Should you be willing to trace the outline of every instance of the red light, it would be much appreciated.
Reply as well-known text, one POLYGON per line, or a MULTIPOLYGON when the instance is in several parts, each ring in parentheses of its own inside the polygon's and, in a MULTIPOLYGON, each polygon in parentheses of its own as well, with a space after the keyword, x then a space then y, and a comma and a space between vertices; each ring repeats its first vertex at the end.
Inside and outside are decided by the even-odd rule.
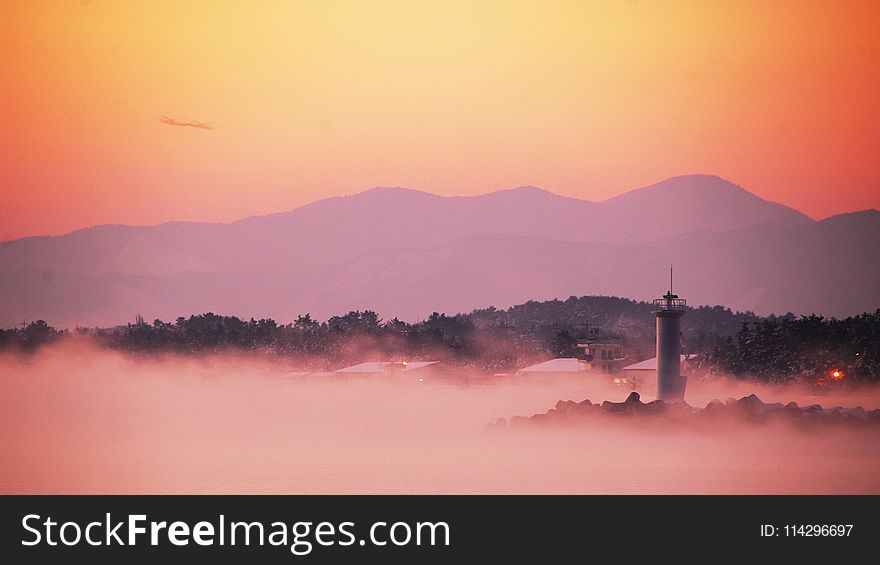
POLYGON ((836 369, 830 373, 831 378, 835 380, 839 380, 843 379, 844 375, 845 374, 841 371, 836 369))

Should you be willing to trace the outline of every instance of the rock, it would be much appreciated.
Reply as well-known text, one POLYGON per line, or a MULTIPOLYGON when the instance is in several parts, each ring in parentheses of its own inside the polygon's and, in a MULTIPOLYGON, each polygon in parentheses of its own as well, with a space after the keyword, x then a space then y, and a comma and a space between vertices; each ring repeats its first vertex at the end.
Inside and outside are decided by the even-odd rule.
POLYGON ((770 413, 781 410, 785 407, 782 403, 777 402, 775 403, 768 403, 763 405, 763 413, 770 413))
POLYGON ((648 403, 636 402, 638 403, 631 403, 627 405, 630 413, 636 416, 653 418, 658 416, 665 410, 667 405, 661 400, 657 399, 648 403))
POLYGON ((631 414, 632 405, 625 402, 617 403, 609 401, 604 401, 601 406, 603 411, 609 414, 620 415, 631 414))
POLYGON ((674 402, 667 405, 667 412, 677 417, 681 417, 688 416, 694 413, 696 411, 685 402, 674 402))
POLYGON ((664 411, 666 407, 666 403, 661 399, 657 399, 644 405, 649 411, 655 413, 659 413, 664 411))
POLYGON ((628 407, 622 403, 616 403, 608 402, 607 404, 603 403, 602 407, 606 414, 615 414, 617 415, 626 413, 628 407))
POLYGON ((757 395, 753 394, 746 397, 743 397, 736 402, 741 405, 759 406, 764 404, 757 395))
POLYGON ((555 408, 558 412, 562 413, 566 413, 569 411, 578 409, 579 405, 573 401, 569 400, 563 401, 561 400, 556 403, 555 408))
POLYGON ((722 415, 726 413, 728 408, 726 404, 722 403, 716 399, 714 399, 708 403, 702 412, 707 416, 711 416, 713 417, 722 415))
POLYGON ((827 409, 817 404, 801 408, 796 402, 782 403, 764 403, 755 393, 738 399, 729 398, 723 403, 714 398, 703 408, 692 407, 685 402, 665 403, 661 400, 654 400, 648 403, 642 403, 639 393, 631 392, 623 402, 605 401, 599 404, 586 399, 580 402, 560 400, 546 412, 527 417, 513 416, 508 424, 504 418, 500 418, 486 427, 499 428, 532 422, 538 424, 555 424, 582 421, 596 414, 607 416, 642 419, 660 416, 671 422, 686 424, 690 421, 698 422, 700 416, 712 418, 724 415, 744 421, 755 422, 764 422, 768 419, 778 420, 782 419, 806 425, 811 424, 822 425, 829 423, 838 423, 851 425, 880 423, 880 409, 868 410, 858 407, 847 409, 839 406, 827 409))
POLYGON ((549 423, 551 419, 548 414, 536 414, 529 417, 529 421, 534 423, 543 424, 549 423))
POLYGON ((741 416, 754 419, 762 416, 765 410, 765 405, 754 393, 746 397, 743 397, 736 401, 732 408, 736 410, 741 416))
POLYGON ((631 392, 624 401, 619 403, 608 401, 604 401, 601 406, 602 410, 608 414, 623 415, 632 415, 634 412, 642 410, 645 405, 640 400, 640 395, 636 392, 631 392))
POLYGON ((641 404, 639 392, 632 391, 628 396, 624 402, 624 404, 628 405, 635 404, 641 404))

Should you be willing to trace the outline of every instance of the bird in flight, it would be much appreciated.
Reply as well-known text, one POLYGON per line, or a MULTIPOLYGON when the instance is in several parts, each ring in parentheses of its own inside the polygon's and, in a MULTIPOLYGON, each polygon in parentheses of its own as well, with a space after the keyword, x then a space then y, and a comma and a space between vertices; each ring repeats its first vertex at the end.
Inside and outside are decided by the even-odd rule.
POLYGON ((191 127, 195 129, 213 130, 214 128, 200 121, 183 121, 163 116, 160 122, 166 125, 172 126, 191 127))

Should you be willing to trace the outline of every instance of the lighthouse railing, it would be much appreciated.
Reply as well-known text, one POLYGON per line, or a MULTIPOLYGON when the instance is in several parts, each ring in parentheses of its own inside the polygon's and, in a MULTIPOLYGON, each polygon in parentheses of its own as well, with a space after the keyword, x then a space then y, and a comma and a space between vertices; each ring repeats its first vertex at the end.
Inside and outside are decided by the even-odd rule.
POLYGON ((655 311, 684 311, 687 306, 686 299, 676 298, 662 298, 652 300, 655 311))

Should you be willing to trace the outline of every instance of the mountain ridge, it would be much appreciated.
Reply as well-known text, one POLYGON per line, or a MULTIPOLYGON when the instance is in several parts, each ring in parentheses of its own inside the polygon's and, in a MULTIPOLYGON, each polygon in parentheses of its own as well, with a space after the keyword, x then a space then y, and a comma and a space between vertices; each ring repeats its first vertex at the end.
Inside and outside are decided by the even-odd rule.
MULTIPOLYGON (((133 228, 150 228, 180 224, 185 225, 232 225, 256 219, 284 216, 321 204, 344 201, 375 193, 389 193, 415 195, 421 195, 438 199, 449 200, 484 199, 488 197, 521 194, 538 194, 560 200, 598 206, 630 196, 636 196, 650 190, 662 190, 668 188, 671 184, 683 179, 707 179, 718 181, 763 202, 787 208, 812 221, 818 221, 787 205, 764 199, 742 187, 715 175, 700 173, 696 174, 673 176, 653 184, 633 189, 606 199, 597 201, 559 194, 538 186, 526 185, 496 190, 474 195, 444 195, 413 188, 396 186, 376 186, 351 194, 333 196, 317 200, 289 210, 246 216, 227 222, 174 220, 152 224, 138 224, 108 223, 80 228, 62 234, 50 235, 37 234, 0 242, 4 244, 31 238, 49 238, 60 237, 88 230, 116 227, 133 228)), ((862 211, 853 211, 844 213, 857 213, 862 211)))
POLYGON ((211 311, 287 319, 305 312, 321 315, 366 308, 410 320, 429 311, 460 312, 479 307, 512 305, 523 300, 602 294, 648 299, 663 290, 667 265, 675 262, 683 294, 698 304, 719 304, 760 313, 822 313, 839 316, 875 308, 880 302, 880 257, 874 243, 880 236, 880 213, 872 210, 835 216, 818 222, 782 205, 768 202, 717 176, 679 176, 599 203, 569 198, 528 186, 475 196, 449 197, 401 188, 377 188, 353 195, 325 199, 286 213, 252 217, 229 223, 171 222, 154 226, 101 225, 60 236, 23 238, 0 245, 0 322, 38 317, 53 321, 100 324, 129 319, 138 314, 166 319, 186 312, 211 311))

